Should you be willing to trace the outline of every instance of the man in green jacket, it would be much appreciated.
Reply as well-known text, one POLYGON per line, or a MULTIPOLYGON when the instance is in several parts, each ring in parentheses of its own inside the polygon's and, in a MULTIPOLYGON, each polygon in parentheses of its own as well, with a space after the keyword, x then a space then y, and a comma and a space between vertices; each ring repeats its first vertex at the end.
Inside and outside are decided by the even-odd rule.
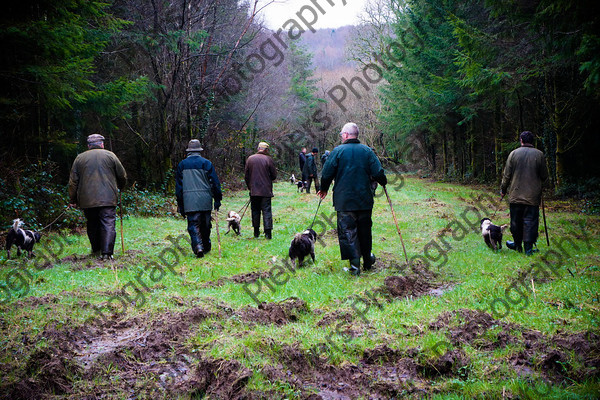
POLYGON ((175 177, 176 183, 176 197, 180 214, 187 218, 188 230, 191 240, 192 251, 199 259, 211 250, 211 242, 210 237, 212 225, 211 220, 211 214, 214 198, 214 208, 217 212, 221 206, 222 195, 220 183, 213 164, 208 160, 202 157, 200 153, 203 149, 198 139, 190 140, 186 149, 188 156, 178 164, 175 177))
POLYGON ((78 155, 75 160, 72 167, 69 180, 69 193, 71 205, 83 209, 87 222, 87 234, 90 241, 92 254, 101 256, 104 261, 112 258, 116 236, 115 224, 116 216, 116 206, 118 202, 118 191, 124 187, 127 178, 125 169, 115 154, 104 149, 104 137, 98 134, 93 134, 87 137, 88 150, 78 155))
POLYGON ((501 188, 502 197, 508 193, 510 209, 511 222, 510 229, 514 240, 505 242, 508 248, 522 252, 524 247, 526 255, 533 255, 533 245, 537 242, 539 223, 539 206, 541 201, 542 187, 548 180, 548 172, 544 154, 533 147, 534 135, 528 131, 520 133, 521 147, 514 150, 509 154, 503 173, 501 188))
POLYGON ((346 123, 340 132, 342 144, 331 151, 322 171, 321 180, 321 187, 317 194, 324 199, 332 182, 336 180, 333 189, 333 202, 337 215, 337 227, 340 250, 342 260, 349 260, 350 264, 349 272, 353 275, 360 275, 360 259, 362 255, 364 270, 370 270, 375 260, 375 256, 371 253, 372 247, 372 222, 371 215, 374 202, 371 186, 373 180, 384 186, 387 184, 387 178, 379 160, 371 148, 360 143, 358 139, 359 130, 355 123, 346 123))

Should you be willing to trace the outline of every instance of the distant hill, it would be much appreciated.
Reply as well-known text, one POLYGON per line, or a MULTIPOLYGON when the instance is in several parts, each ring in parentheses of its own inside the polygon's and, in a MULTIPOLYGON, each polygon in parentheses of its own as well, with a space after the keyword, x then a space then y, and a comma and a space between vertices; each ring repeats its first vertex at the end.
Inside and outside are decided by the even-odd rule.
POLYGON ((351 26, 345 26, 338 28, 320 29, 313 33, 309 31, 303 34, 300 39, 302 43, 313 55, 313 66, 319 71, 335 70, 341 67, 350 67, 354 65, 353 62, 346 60, 347 55, 345 49, 351 36, 351 32, 355 28, 351 26))

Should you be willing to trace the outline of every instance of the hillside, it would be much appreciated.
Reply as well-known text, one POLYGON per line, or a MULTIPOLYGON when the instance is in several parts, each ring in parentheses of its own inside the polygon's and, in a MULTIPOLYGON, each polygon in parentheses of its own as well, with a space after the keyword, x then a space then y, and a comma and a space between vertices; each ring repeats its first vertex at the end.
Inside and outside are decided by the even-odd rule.
POLYGON ((302 42, 313 55, 313 64, 317 71, 330 70, 334 70, 345 67, 352 67, 355 63, 346 59, 347 55, 345 50, 351 36, 351 32, 355 28, 351 26, 345 26, 335 29, 318 29, 315 33, 307 32, 301 38, 302 42))

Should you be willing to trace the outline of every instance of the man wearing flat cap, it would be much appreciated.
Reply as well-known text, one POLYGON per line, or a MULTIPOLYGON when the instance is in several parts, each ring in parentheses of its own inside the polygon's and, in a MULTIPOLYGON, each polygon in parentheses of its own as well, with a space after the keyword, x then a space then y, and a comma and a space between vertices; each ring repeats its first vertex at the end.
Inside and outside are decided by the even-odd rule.
POLYGON ((92 255, 100 255, 103 260, 112 259, 116 235, 115 225, 116 217, 116 207, 118 203, 118 191, 123 188, 126 182, 126 171, 116 155, 110 151, 104 149, 104 136, 97 134, 92 134, 87 137, 88 150, 78 155, 72 166, 69 181, 69 193, 71 205, 83 209, 87 222, 87 233, 91 246, 92 255))
POLYGON ((186 149, 187 157, 178 164, 176 175, 176 194, 178 209, 182 216, 187 217, 188 227, 188 232, 190 236, 192 249, 197 258, 202 257, 211 250, 211 242, 210 238, 211 228, 211 214, 214 198, 214 209, 218 211, 221 205, 222 195, 220 183, 213 165, 210 161, 202 157, 200 153, 203 149, 198 139, 190 140, 186 149))
POLYGON ((302 175, 306 177, 307 185, 306 189, 306 193, 310 193, 311 185, 314 179, 315 182, 315 187, 316 191, 319 191, 317 164, 316 162, 318 153, 318 148, 314 147, 312 151, 307 157, 304 167, 302 175))
POLYGON ((247 186, 250 191, 250 199, 252 218, 252 223, 254 230, 254 237, 258 238, 260 234, 260 218, 262 212, 265 238, 270 240, 272 237, 273 221, 271 205, 271 199, 273 196, 273 182, 277 176, 276 168, 272 159, 269 155, 269 144, 265 142, 259 142, 257 153, 248 157, 245 167, 245 181, 247 186))

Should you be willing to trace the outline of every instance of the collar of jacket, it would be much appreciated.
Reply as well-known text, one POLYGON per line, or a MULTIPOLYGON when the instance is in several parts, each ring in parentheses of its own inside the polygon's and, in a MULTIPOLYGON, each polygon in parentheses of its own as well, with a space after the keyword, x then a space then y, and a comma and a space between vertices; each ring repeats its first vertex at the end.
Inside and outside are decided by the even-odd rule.
POLYGON ((525 143, 524 144, 523 142, 522 147, 532 147, 532 148, 534 147, 533 144, 525 143))
POLYGON ((201 156, 201 154, 198 150, 198 152, 189 152, 186 158, 192 156, 201 156))
POLYGON ((359 139, 355 138, 350 138, 352 139, 348 139, 342 144, 356 143, 360 143, 359 139))

